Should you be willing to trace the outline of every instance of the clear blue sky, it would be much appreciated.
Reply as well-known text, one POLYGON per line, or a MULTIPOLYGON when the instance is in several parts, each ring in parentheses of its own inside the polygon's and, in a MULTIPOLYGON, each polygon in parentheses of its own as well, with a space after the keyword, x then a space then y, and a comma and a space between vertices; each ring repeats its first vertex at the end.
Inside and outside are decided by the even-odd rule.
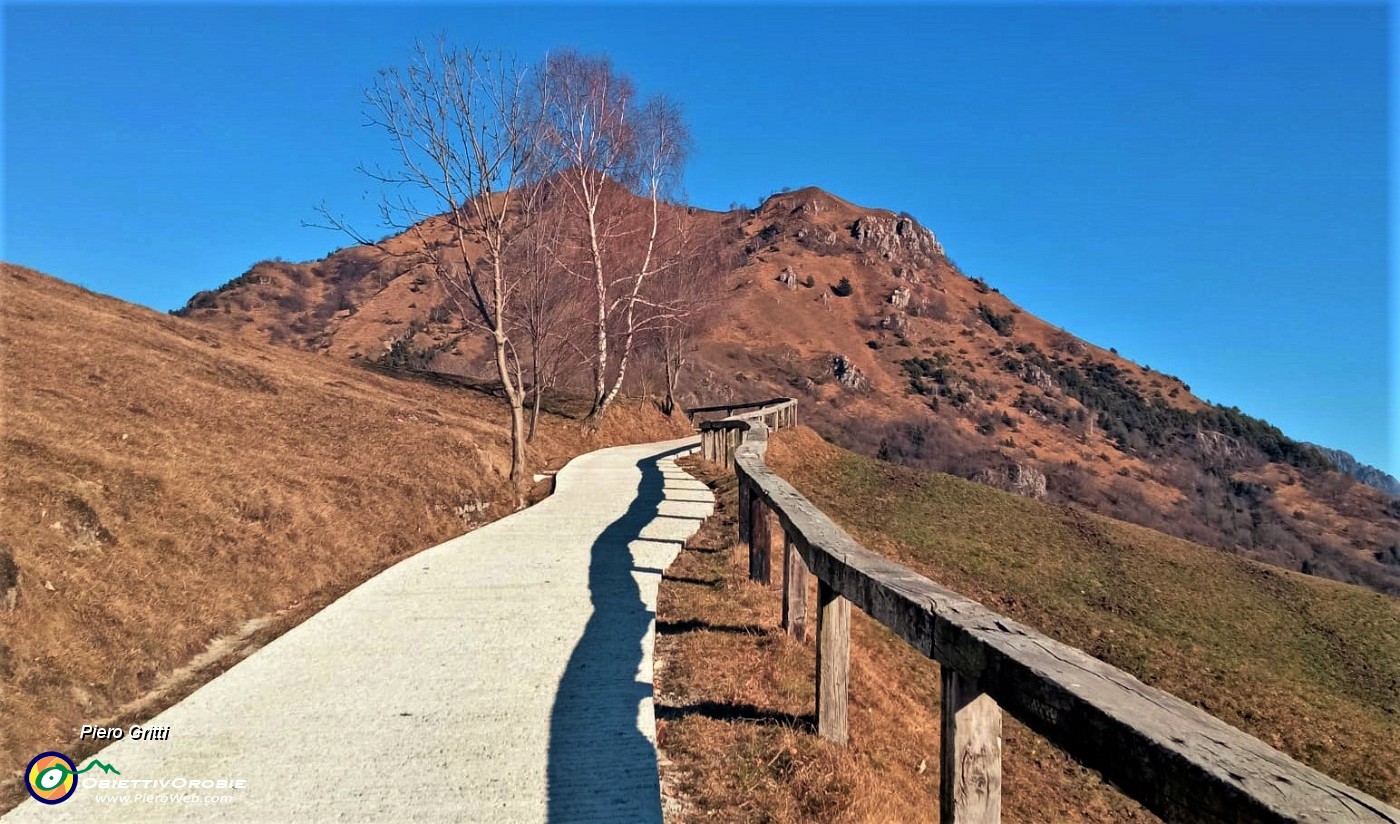
POLYGON ((300 226, 322 200, 370 225, 373 197, 354 165, 384 157, 382 136, 361 126, 360 92, 379 67, 403 63, 413 40, 445 30, 454 40, 513 51, 528 61, 563 45, 607 53, 647 91, 664 91, 684 104, 697 148, 686 181, 693 201, 711 208, 750 203, 783 186, 817 185, 861 204, 909 211, 936 232, 958 264, 1049 321, 1188 382, 1201 396, 1268 418, 1293 436, 1346 449, 1399 475, 1395 363, 1389 327, 1400 314, 1388 284, 1389 15, 1384 5, 908 5, 893 7, 714 6, 703 8, 568 6, 30 6, 5 7, 5 258, 159 310, 173 308, 266 258, 313 259, 345 243, 341 236, 300 226))

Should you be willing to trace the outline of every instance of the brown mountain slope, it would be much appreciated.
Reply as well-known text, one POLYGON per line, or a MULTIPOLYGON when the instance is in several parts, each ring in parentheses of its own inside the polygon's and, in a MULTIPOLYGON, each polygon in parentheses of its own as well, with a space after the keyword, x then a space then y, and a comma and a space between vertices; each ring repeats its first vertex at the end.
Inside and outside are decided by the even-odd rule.
MULTIPOLYGON (((0 266, 0 660, 0 810, 25 795, 12 778, 34 753, 57 749, 79 757, 86 752, 75 739, 80 724, 141 721, 228 662, 396 560, 509 512, 511 498, 503 477, 509 462, 501 403, 477 393, 388 378, 336 358, 322 358, 252 342, 79 289, 28 269, 0 266)), ((547 415, 531 452, 537 466, 557 466, 576 453, 612 443, 673 438, 682 428, 654 411, 633 406, 590 437, 573 421, 547 415)))
MULTIPOLYGON (((725 310, 703 337, 682 386, 696 402, 790 394, 802 399, 804 420, 842 446, 921 468, 947 471, 1036 497, 1081 504, 1096 511, 1283 566, 1400 593, 1400 502, 1336 473, 1320 454, 1237 410, 1207 405, 1179 379, 1144 368, 1026 313, 985 283, 960 273, 930 232, 906 215, 860 207, 811 187, 774 196, 757 209, 705 214, 705 224, 730 250, 733 267, 714 285, 725 310)), ((488 372, 476 363, 474 341, 456 342, 457 321, 429 280, 395 273, 398 259, 355 247, 308 264, 263 263, 219 291, 197 295, 182 313, 261 340, 281 341, 342 357, 378 358, 389 343, 414 331, 411 344, 434 369, 488 372)))

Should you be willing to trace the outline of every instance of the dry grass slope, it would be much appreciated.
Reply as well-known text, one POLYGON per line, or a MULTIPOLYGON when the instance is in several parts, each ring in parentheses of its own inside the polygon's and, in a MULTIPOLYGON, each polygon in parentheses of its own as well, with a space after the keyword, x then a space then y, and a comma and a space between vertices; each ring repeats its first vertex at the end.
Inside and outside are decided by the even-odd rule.
MULTIPOLYGON (((0 776, 11 778, 35 752, 56 748, 81 756, 74 740, 79 724, 145 718, 193 684, 386 566, 510 510, 502 477, 509 459, 499 403, 476 393, 379 376, 342 361, 260 344, 94 294, 21 267, 0 268, 0 338, 3 428, 0 464, 0 776)), ((683 426, 636 404, 586 436, 573 421, 549 416, 531 453, 537 465, 556 467, 575 454, 612 443, 676 437, 683 426)), ((0 795, 0 808, 23 794, 13 781, 0 795)))

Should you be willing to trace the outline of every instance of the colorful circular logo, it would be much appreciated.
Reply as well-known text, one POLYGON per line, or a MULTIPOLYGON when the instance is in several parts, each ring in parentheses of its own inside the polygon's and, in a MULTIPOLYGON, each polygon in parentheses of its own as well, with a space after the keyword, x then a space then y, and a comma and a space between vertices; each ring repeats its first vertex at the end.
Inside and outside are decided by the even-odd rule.
POLYGON ((26 769, 26 788, 32 797, 44 804, 58 804, 69 798, 76 789, 76 764, 64 754, 57 752, 45 752, 33 758, 26 769))

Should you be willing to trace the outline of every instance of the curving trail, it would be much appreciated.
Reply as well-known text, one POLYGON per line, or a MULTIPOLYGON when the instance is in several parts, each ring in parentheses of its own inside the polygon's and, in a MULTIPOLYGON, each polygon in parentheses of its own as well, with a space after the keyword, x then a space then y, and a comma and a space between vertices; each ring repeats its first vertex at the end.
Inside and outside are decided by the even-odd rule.
POLYGON ((206 821, 297 822, 331 821, 661 822, 652 697, 652 652, 656 593, 662 572, 714 505, 711 493, 672 461, 698 443, 688 440, 601 450, 579 457, 558 473, 556 494, 537 505, 404 560, 351 592, 144 725, 170 727, 169 741, 120 741, 97 755, 131 781, 245 779, 243 790, 79 787, 71 798, 52 807, 29 800, 4 817, 4 822, 206 821), (100 801, 101 796, 177 796, 234 796, 231 802, 100 801))

